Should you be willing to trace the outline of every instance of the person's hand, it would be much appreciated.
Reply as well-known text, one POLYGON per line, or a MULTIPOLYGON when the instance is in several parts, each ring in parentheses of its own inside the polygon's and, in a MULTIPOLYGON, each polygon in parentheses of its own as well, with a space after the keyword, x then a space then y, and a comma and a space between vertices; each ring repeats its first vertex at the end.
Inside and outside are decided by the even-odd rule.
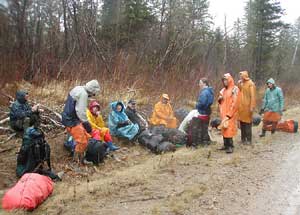
POLYGON ((97 111, 96 114, 96 116, 99 116, 100 115, 100 111, 97 111))
POLYGON ((37 104, 32 107, 32 112, 37 112, 39 109, 40 104, 37 104))
POLYGON ((220 104, 223 100, 223 96, 219 96, 218 99, 218 103, 220 104))
POLYGON ((253 113, 255 108, 253 107, 251 107, 250 110, 251 113, 253 113))
POLYGON ((264 113, 264 109, 261 109, 259 113, 259 115, 262 115, 264 113))

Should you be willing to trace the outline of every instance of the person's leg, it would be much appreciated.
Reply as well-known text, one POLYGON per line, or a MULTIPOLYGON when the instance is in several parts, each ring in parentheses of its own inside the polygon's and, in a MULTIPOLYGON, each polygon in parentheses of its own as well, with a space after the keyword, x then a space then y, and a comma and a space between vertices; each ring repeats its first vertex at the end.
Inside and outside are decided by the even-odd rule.
POLYGON ((228 148, 227 146, 226 153, 233 153, 233 147, 234 149, 233 142, 233 138, 226 138, 227 140, 228 148))
POLYGON ((201 120, 200 118, 201 124, 201 142, 204 144, 210 144, 211 140, 210 141, 210 137, 208 133, 209 120, 201 120))
POLYGON ((245 134, 246 142, 250 144, 252 143, 252 123, 245 123, 245 134))
POLYGON ((82 124, 80 124, 73 127, 68 127, 67 130, 72 136, 74 140, 76 143, 75 149, 74 158, 77 162, 82 162, 84 158, 84 153, 87 147, 90 136, 86 131, 82 124))
POLYGON ((278 122, 276 121, 274 122, 272 122, 272 126, 271 133, 274 134, 276 130, 278 122))
POLYGON ((240 122, 241 136, 241 140, 243 144, 246 140, 246 123, 245 123, 241 121, 240 122))
POLYGON ((229 146, 228 139, 228 138, 223 137, 223 142, 224 146, 219 150, 227 150, 229 146))
POLYGON ((268 125, 268 121, 264 120, 263 121, 262 131, 261 134, 260 133, 259 137, 265 137, 266 131, 268 125))

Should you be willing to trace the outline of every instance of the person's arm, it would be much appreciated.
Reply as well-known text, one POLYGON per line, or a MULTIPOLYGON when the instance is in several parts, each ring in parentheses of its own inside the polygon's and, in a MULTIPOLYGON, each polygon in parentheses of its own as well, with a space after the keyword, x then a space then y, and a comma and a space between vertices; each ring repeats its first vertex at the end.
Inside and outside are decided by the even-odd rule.
POLYGON ((19 119, 23 119, 23 118, 31 116, 32 112, 30 108, 27 110, 23 110, 21 107, 21 105, 16 105, 18 104, 14 103, 11 108, 11 111, 16 118, 19 119))
POLYGON ((250 111, 253 112, 256 106, 256 88, 254 84, 254 82, 250 87, 250 97, 251 101, 250 102, 250 111))
POLYGON ((88 121, 86 114, 86 111, 88 103, 88 94, 86 93, 81 93, 78 98, 76 102, 76 104, 75 108, 77 116, 80 120, 81 122, 85 122, 88 121))
POLYGON ((229 119, 233 117, 233 116, 238 110, 239 99, 240 95, 239 92, 239 88, 235 86, 232 92, 232 100, 231 107, 229 109, 228 113, 226 113, 226 115, 229 119))
POLYGON ((208 98, 207 99, 207 94, 203 92, 204 93, 200 93, 196 107, 199 111, 199 109, 203 109, 207 108, 208 98))
POLYGON ((162 108, 158 105, 160 104, 156 104, 154 108, 155 115, 159 118, 166 120, 167 120, 168 117, 167 117, 161 109, 162 108))
POLYGON ((282 90, 279 88, 278 92, 278 96, 279 100, 280 109, 281 115, 284 107, 284 98, 282 90))

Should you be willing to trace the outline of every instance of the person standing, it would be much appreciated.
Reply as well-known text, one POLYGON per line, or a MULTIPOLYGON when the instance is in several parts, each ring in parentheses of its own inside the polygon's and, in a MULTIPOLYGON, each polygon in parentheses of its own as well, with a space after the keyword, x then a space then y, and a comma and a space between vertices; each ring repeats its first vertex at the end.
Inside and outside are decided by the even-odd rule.
POLYGON ((88 105, 88 98, 94 96, 100 92, 100 88, 99 84, 97 80, 93 80, 88 82, 85 86, 77 86, 71 90, 69 94, 65 103, 64 109, 62 113, 62 123, 73 138, 76 142, 75 151, 75 158, 79 161, 83 162, 84 154, 86 150, 88 143, 89 138, 91 137, 89 133, 87 133, 85 127, 90 127, 87 117, 86 112, 88 105))
POLYGON ((253 112, 256 106, 256 88, 254 82, 250 79, 247 71, 241 71, 240 74, 240 79, 238 83, 238 85, 240 92, 240 99, 238 111, 238 118, 240 123, 241 135, 241 142, 247 144, 251 144, 252 142, 252 120, 253 112))
POLYGON ((226 153, 233 153, 233 137, 236 135, 237 131, 237 117, 238 113, 239 95, 239 89, 234 83, 234 81, 232 77, 229 73, 225 73, 222 79, 222 80, 224 88, 220 91, 220 94, 218 100, 220 112, 221 119, 222 121, 220 126, 223 138, 224 144, 224 145, 221 149, 226 151, 226 153))
POLYGON ((200 144, 205 145, 207 145, 211 143, 211 141, 210 137, 208 133, 208 129, 211 112, 211 105, 213 104, 214 98, 214 94, 213 89, 209 86, 209 82, 207 78, 202 78, 199 82, 200 91, 199 94, 197 101, 196 108, 198 112, 199 116, 193 118, 190 124, 189 138, 191 142, 190 144, 194 146, 196 146, 200 144))
POLYGON ((284 105, 284 98, 283 93, 281 88, 276 86, 275 82, 273 78, 271 78, 266 82, 267 86, 267 89, 264 95, 262 107, 260 111, 260 114, 264 114, 263 118, 263 122, 262 133, 258 136, 263 137, 264 137, 268 126, 271 126, 271 133, 274 134, 276 130, 277 125, 281 118, 284 105))

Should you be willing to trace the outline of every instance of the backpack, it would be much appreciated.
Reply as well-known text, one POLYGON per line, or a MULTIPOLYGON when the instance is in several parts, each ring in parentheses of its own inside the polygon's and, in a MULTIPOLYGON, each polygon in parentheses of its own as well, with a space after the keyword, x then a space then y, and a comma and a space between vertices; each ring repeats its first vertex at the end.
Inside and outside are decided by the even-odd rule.
POLYGON ((24 137, 23 142, 17 157, 17 176, 20 177, 25 173, 30 172, 36 172, 43 167, 42 164, 46 161, 49 168, 50 170, 51 168, 50 157, 51 152, 49 144, 45 141, 44 135, 42 131, 39 129, 35 129, 37 128, 30 127, 26 132, 24 137))
POLYGON ((164 141, 160 143, 157 147, 156 153, 159 154, 166 152, 172 151, 170 152, 172 152, 176 151, 176 147, 173 143, 166 141, 164 141))
POLYGON ((93 162, 93 164, 98 165, 99 163, 103 163, 106 153, 106 148, 103 142, 95 139, 91 138, 88 143, 87 149, 85 157, 87 161, 93 162))

